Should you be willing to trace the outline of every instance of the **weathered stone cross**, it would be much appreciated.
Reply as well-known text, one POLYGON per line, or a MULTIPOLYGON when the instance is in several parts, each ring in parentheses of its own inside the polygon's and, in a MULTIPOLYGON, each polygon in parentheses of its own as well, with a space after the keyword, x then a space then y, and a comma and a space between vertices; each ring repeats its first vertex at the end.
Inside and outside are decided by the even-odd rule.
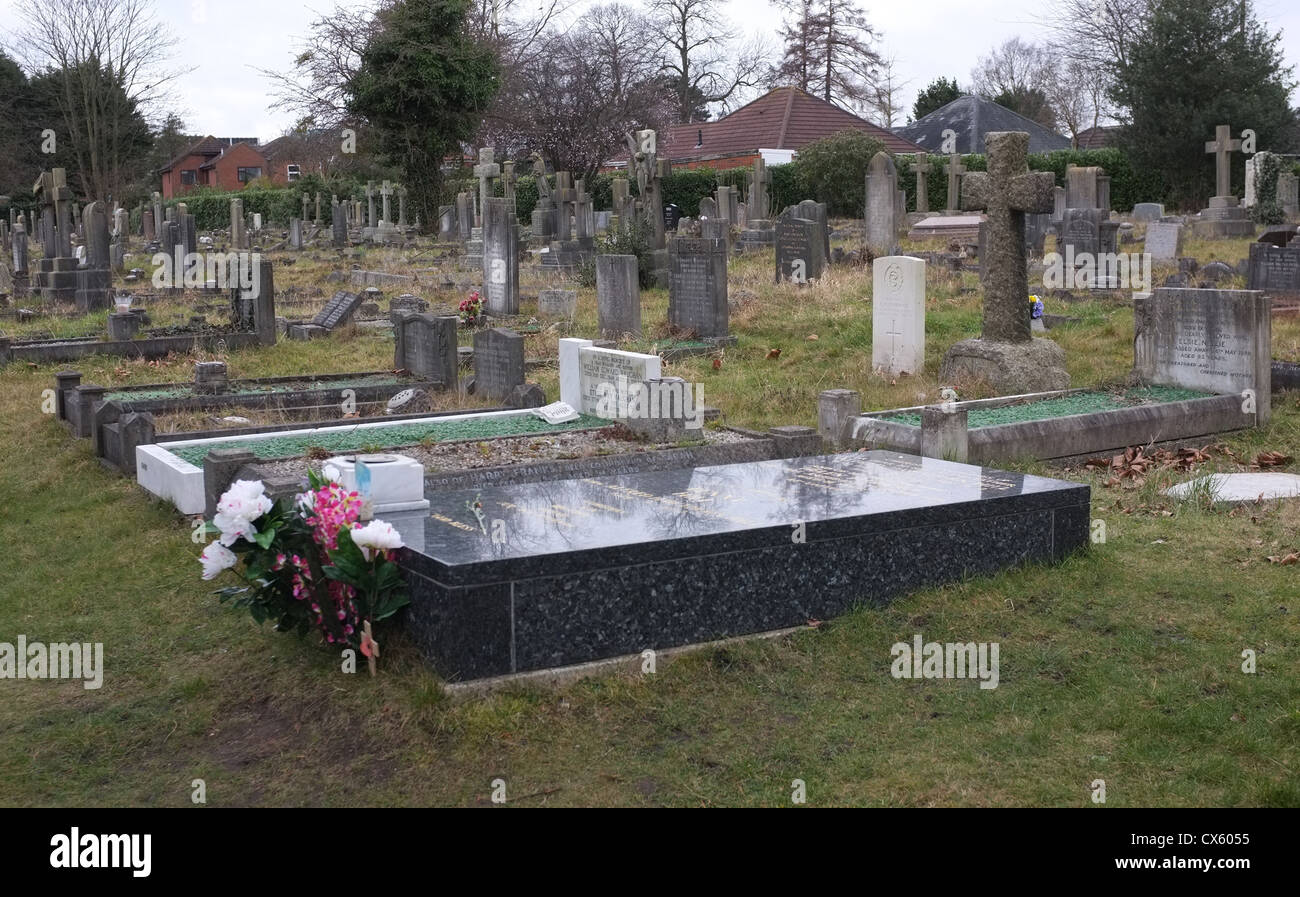
POLYGON ((1217 125, 1216 130, 1216 139, 1206 143, 1206 154, 1216 154, 1216 196, 1231 196, 1231 178, 1230 153, 1241 149, 1241 140, 1234 140, 1231 136, 1231 129, 1229 125, 1217 125))
POLYGON ((491 180, 499 177, 501 172, 500 165, 494 162, 494 147, 485 147, 480 149, 479 156, 479 164, 473 167, 473 173, 480 181, 480 201, 479 206, 480 210, 486 210, 486 200, 492 196, 491 180))
POLYGON ((927 175, 932 169, 927 153, 917 153, 912 168, 916 176, 916 212, 928 212, 928 190, 927 175))
POLYGON ((950 154, 947 171, 948 179, 948 189, 947 210, 960 210, 960 191, 962 175, 968 171, 962 163, 962 158, 960 154, 950 154))
POLYGON ((1027 166, 1028 134, 1024 132, 990 132, 985 137, 988 171, 967 173, 963 179, 961 205, 963 210, 987 210, 987 228, 984 294, 983 339, 1004 342, 1026 342, 1032 339, 1028 302, 1028 285, 1025 252, 1025 213, 1050 213, 1054 206, 1055 176, 1050 172, 1029 172, 1027 166))

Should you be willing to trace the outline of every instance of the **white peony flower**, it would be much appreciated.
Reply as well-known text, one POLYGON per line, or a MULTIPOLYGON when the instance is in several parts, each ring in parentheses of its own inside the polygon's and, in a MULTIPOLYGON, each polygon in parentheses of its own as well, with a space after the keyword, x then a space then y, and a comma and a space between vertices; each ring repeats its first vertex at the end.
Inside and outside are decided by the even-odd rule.
POLYGON ((322 469, 322 474, 329 482, 338 482, 341 480, 342 474, 338 467, 331 465, 324 465, 322 469))
POLYGON ((351 539, 361 549, 367 561, 371 559, 371 549, 396 549, 404 546, 399 532, 390 524, 379 519, 375 519, 364 526, 355 528, 351 532, 351 539))
POLYGON ((220 572, 235 566, 238 557, 220 542, 214 542, 207 545, 199 559, 203 567, 202 579, 209 580, 215 578, 220 572))
POLYGON ((233 483, 220 499, 217 506, 217 512, 229 518, 236 519, 255 520, 270 510, 274 503, 264 493, 264 484, 260 481, 247 481, 241 480, 233 483))
POLYGON ((251 542, 257 534, 257 529, 250 520, 240 517, 233 517, 219 512, 214 516, 213 523, 221 532, 219 539, 220 543, 225 546, 233 545, 236 540, 242 537, 251 542))

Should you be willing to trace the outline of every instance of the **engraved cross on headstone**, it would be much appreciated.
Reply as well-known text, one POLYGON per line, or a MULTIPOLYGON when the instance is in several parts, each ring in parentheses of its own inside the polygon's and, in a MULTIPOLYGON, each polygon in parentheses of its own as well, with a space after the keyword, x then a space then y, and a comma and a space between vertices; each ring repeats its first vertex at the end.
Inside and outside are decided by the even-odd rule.
POLYGON ((916 212, 928 212, 928 190, 927 175, 933 169, 927 153, 916 153, 912 169, 916 177, 916 212))
POLYGON ((983 339, 1005 342, 1027 342, 1032 338, 1028 310, 1028 284, 1025 251, 1025 213, 1048 213, 1053 210, 1055 179, 1051 172, 1030 172, 1027 167, 1028 136, 1027 132, 989 132, 985 139, 988 171, 967 173, 963 179, 961 205, 963 210, 987 210, 987 224, 984 297, 983 339))
POLYGON ((960 154, 950 154, 947 172, 948 178, 948 187, 947 210, 960 210, 960 192, 962 175, 968 171, 962 163, 962 158, 960 154))
POLYGON ((1231 129, 1229 125, 1217 125, 1216 130, 1216 136, 1215 140, 1207 142, 1205 152, 1216 156, 1216 196, 1231 196, 1231 178, 1230 153, 1241 149, 1241 140, 1234 140, 1231 135, 1231 129))

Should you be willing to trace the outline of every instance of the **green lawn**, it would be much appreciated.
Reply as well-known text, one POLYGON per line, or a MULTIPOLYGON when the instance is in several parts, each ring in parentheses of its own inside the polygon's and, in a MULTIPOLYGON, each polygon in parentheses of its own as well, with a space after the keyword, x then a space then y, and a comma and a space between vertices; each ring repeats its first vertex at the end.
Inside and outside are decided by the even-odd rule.
MULTIPOLYGON (((1094 484, 1094 517, 1106 522, 1106 541, 1056 567, 1033 567, 913 594, 883 610, 863 609, 789 637, 702 651, 663 665, 654 677, 614 674, 551 690, 524 688, 453 703, 397 633, 385 636, 381 677, 343 675, 336 657, 311 641, 276 634, 219 603, 200 575, 188 521, 102 466, 40 406, 56 368, 18 364, 0 372, 0 641, 102 641, 107 669, 102 689, 86 690, 79 683, 0 680, 0 805, 189 805, 192 779, 204 779, 210 805, 486 804, 495 778, 506 780, 508 799, 523 805, 789 805, 792 779, 805 780, 810 805, 1090 805, 1090 782, 1105 779, 1108 805, 1300 805, 1300 567, 1269 562, 1300 549, 1295 502, 1213 511, 1161 498, 1159 489, 1190 474, 1159 470, 1134 488, 1102 488, 1103 475, 1080 469, 1062 474, 1094 484), (999 642, 1002 680, 994 691, 972 681, 894 680, 889 646, 919 633, 928 641, 999 642), (1257 673, 1240 671, 1245 648, 1257 652, 1257 673)), ((709 357, 686 358, 665 371, 704 384, 706 402, 723 408, 728 422, 751 427, 815 422, 817 392, 834 386, 859 389, 867 410, 913 405, 938 396, 938 362, 946 346, 979 330, 978 285, 934 275, 929 288, 926 373, 892 383, 870 374, 870 271, 837 269, 810 289, 771 285, 771 255, 745 259, 732 266, 733 330, 740 338, 715 370, 709 357)), ((1132 311, 1121 304, 1089 301, 1054 307, 1046 310, 1084 319, 1050 334, 1065 347, 1074 387, 1120 384, 1132 359, 1132 311)), ((383 369, 392 363, 391 337, 351 331, 333 339, 230 353, 232 378, 383 369)), ((100 357, 81 364, 85 381, 111 386, 189 379, 193 357, 155 364, 100 357)), ((1265 449, 1300 455, 1300 402, 1276 395, 1271 426, 1225 441, 1244 460, 1265 449)), ((646 342, 665 337, 666 294, 645 294, 646 342)), ((1300 324, 1276 321, 1275 356, 1300 347, 1300 324)), ((554 358, 557 329, 526 337, 528 355, 554 358)), ((576 333, 595 329, 595 293, 582 289, 576 333)), ((286 281, 295 287, 331 269, 299 263, 286 281)), ((1200 470, 1242 468, 1222 451, 1200 470)), ((552 367, 538 376, 553 396, 557 377, 552 367)), ((978 390, 957 383, 961 399, 979 397, 978 390)))

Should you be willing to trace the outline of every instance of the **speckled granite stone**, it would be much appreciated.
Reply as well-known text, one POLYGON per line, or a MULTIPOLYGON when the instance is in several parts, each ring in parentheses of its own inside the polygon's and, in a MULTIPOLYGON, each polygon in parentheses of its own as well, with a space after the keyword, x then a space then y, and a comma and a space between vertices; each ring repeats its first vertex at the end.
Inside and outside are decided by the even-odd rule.
POLYGON ((427 492, 432 505, 423 550, 406 549, 401 560, 413 592, 405 623, 427 660, 448 679, 467 679, 556 666, 792 626, 835 616, 858 604, 881 605, 911 590, 1026 563, 1058 560, 1088 541, 1090 491, 1086 485, 883 451, 876 451, 486 488, 482 491, 427 492), (482 502, 483 526, 465 503, 482 502), (802 522, 804 540, 793 538, 802 522))

